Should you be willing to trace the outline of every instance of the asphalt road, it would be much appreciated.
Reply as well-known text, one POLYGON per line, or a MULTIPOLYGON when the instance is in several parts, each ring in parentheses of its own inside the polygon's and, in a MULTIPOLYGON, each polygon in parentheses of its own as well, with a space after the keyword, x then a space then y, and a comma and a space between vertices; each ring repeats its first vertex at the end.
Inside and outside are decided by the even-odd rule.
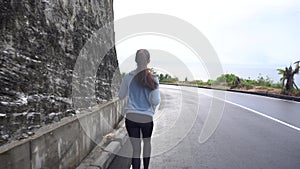
MULTIPOLYGON (((162 102, 155 116, 155 126, 152 141, 152 156, 150 166, 153 169, 247 169, 300 169, 300 103, 296 102, 246 94, 227 92, 209 90, 186 87, 168 86, 161 85, 161 90, 162 102), (210 110, 222 110, 222 116, 220 121, 218 121, 220 113, 215 114, 213 120, 208 123, 218 123, 217 128, 205 143, 200 143, 199 136, 210 110), (218 99, 213 99, 212 95, 218 99)), ((130 165, 131 146, 128 142, 111 164, 110 169, 128 169, 130 165)))

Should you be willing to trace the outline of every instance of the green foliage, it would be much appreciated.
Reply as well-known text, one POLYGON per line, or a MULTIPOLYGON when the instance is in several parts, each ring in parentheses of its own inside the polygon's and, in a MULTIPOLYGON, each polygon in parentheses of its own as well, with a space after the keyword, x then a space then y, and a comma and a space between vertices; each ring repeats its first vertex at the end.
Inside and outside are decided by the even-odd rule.
POLYGON ((248 79, 242 79, 241 82, 241 86, 248 87, 254 86, 258 83, 254 80, 248 79))
POLYGON ((231 85, 232 84, 237 80, 235 79, 239 79, 236 75, 232 74, 222 74, 221 76, 217 77, 217 79, 213 82, 219 84, 226 83, 231 85))
POLYGON ((178 81, 178 78, 176 77, 174 78, 168 74, 165 74, 165 75, 161 73, 158 77, 161 84, 162 83, 173 83, 178 81))
POLYGON ((256 86, 267 87, 271 87, 280 88, 281 84, 279 83, 274 84, 273 82, 268 76, 264 77, 260 74, 259 75, 257 79, 258 80, 247 79, 243 79, 233 74, 222 74, 222 75, 216 78, 216 80, 212 80, 210 79, 205 83, 196 83, 199 85, 210 85, 214 84, 225 85, 231 88, 242 87, 250 88, 251 87, 256 86))
POLYGON ((121 74, 121 78, 124 78, 126 74, 127 73, 123 72, 121 74))
POLYGON ((260 86, 271 87, 272 83, 273 83, 271 79, 270 81, 270 78, 267 76, 264 78, 260 73, 257 80, 257 86, 260 86))
POLYGON ((280 78, 281 83, 281 87, 285 93, 286 90, 287 91, 291 91, 295 88, 294 87, 298 90, 299 90, 297 86, 294 81, 294 78, 295 74, 299 74, 299 68, 300 70, 299 63, 300 61, 297 61, 293 64, 296 64, 294 70, 291 65, 289 67, 285 67, 285 69, 277 69, 278 73, 278 74, 282 75, 281 80, 280 78))
POLYGON ((207 79, 209 80, 205 83, 210 86, 215 82, 213 80, 209 79, 207 79))
MULTIPOLYGON (((273 83, 273 81, 267 76, 263 77, 261 73, 256 80, 248 78, 249 79, 244 79, 239 77, 234 74, 222 74, 222 75, 218 77, 214 80, 210 79, 205 82, 201 80, 195 80, 191 82, 189 82, 187 76, 185 79, 185 83, 194 84, 198 85, 199 86, 210 86, 213 84, 221 85, 223 86, 225 85, 231 88, 244 87, 248 88, 252 88, 254 86, 267 87, 278 88, 282 88, 282 82, 278 83, 273 83)), ((157 74, 152 68, 151 70, 152 74, 158 77, 161 84, 168 83, 175 83, 179 81, 177 77, 172 77, 171 75, 167 74, 161 74, 163 73, 157 74)), ((280 69, 278 69, 279 74, 283 74, 284 76, 284 70, 280 69)), ((125 74, 124 72, 121 74, 122 78, 126 75, 125 74)))
POLYGON ((282 87, 281 83, 275 83, 270 85, 272 86, 270 87, 275 88, 282 88, 282 87))
POLYGON ((201 80, 195 80, 192 82, 194 82, 199 86, 201 86, 205 84, 206 83, 201 80))
POLYGON ((162 74, 161 73, 158 77, 160 82, 161 81, 164 79, 164 75, 162 74))
POLYGON ((220 85, 225 86, 223 85, 230 87, 231 89, 234 88, 239 87, 241 84, 241 79, 237 76, 233 74, 223 74, 215 79, 212 83, 218 85, 220 85))

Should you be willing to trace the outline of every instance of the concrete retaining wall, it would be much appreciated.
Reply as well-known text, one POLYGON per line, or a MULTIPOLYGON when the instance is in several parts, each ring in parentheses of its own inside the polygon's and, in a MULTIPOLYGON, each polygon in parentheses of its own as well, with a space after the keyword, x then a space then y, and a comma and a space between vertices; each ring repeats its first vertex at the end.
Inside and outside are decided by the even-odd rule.
POLYGON ((46 126, 37 131, 35 135, 28 139, 13 142, 4 146, 0 147, 0 168, 11 169, 37 169, 41 168, 46 169, 52 169, 75 168, 102 139, 107 134, 111 132, 122 118, 124 101, 120 101, 118 100, 94 107, 89 111, 82 112, 77 117, 67 118, 63 119, 61 122, 46 126))

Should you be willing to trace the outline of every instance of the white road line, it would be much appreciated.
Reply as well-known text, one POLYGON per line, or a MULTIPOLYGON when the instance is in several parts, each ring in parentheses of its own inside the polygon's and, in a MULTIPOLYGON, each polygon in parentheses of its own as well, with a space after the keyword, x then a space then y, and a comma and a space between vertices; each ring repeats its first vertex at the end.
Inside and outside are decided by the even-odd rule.
POLYGON ((300 128, 297 127, 290 124, 277 119, 262 113, 247 107, 234 103, 230 101, 225 100, 225 102, 226 102, 239 107, 247 110, 259 115, 274 121, 286 126, 290 128, 294 129, 298 131, 300 131, 300 128))
POLYGON ((251 94, 243 93, 229 91, 225 91, 232 94, 234 94, 241 95, 246 94, 252 97, 257 97, 267 99, 279 101, 283 101, 297 104, 300 104, 300 102, 299 102, 292 100, 281 99, 279 98, 271 97, 260 95, 251 94))
POLYGON ((300 128, 297 127, 285 122, 275 118, 262 113, 252 109, 238 104, 227 100, 225 100, 221 98, 216 97, 206 94, 202 92, 201 93, 207 96, 215 98, 219 100, 224 101, 228 103, 239 107, 247 110, 256 114, 264 117, 274 121, 283 125, 290 128, 294 129, 298 131, 300 131, 300 128))

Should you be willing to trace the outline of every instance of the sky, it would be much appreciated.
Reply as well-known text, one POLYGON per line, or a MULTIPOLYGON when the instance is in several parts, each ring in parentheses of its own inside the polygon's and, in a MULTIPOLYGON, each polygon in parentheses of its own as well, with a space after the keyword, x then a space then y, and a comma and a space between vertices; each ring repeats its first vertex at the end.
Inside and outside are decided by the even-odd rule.
MULTIPOLYGON (((276 82, 280 77, 277 73, 276 69, 288 66, 296 61, 300 60, 300 0, 212 0, 208 1, 198 0, 189 0, 185 1, 173 0, 114 0, 114 9, 115 21, 127 17, 138 14, 149 13, 155 13, 171 15, 179 18, 188 22, 197 28, 205 36, 216 51, 225 73, 234 73, 240 77, 247 78, 256 79, 259 73, 267 75, 276 82)), ((200 61, 196 62, 192 52, 181 44, 169 38, 153 35, 148 35, 144 35, 134 36, 121 42, 116 45, 121 71, 127 71, 134 67, 134 64, 124 64, 126 60, 134 55, 135 51, 139 48, 143 48, 159 50, 170 53, 181 60, 190 70, 193 75, 187 78, 206 80, 210 78, 205 68, 205 63, 200 61), (122 65, 132 65, 128 67, 122 65)), ((178 65, 171 65, 169 60, 160 57, 160 62, 163 62, 171 67, 178 67, 178 65)), ((185 75, 173 71, 173 75, 183 79, 185 75)), ((294 78, 299 82, 300 76, 294 78)), ((150 65, 156 68, 157 63, 150 65)), ((169 72, 165 68, 164 72, 169 72)))

